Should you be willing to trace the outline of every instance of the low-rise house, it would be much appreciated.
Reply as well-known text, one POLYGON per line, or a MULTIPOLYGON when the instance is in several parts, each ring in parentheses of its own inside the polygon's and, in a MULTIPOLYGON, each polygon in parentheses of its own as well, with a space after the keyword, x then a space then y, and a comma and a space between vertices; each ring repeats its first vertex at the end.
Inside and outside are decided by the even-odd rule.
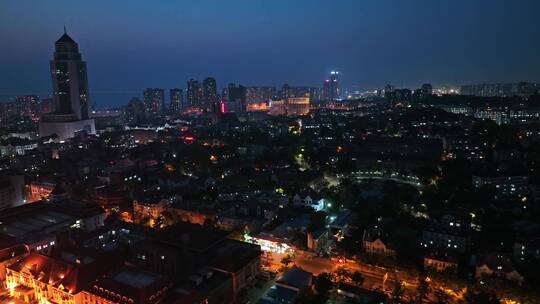
POLYGON ((365 230, 363 236, 362 241, 363 247, 366 253, 387 256, 395 256, 396 252, 394 248, 391 244, 390 237, 378 229, 371 229, 369 230, 365 230))
POLYGON ((9 170, 5 170, 0 173, 0 210, 13 207, 19 206, 25 203, 24 186, 24 176, 21 174, 14 171, 9 170))
POLYGON ((324 248, 328 241, 329 237, 329 232, 327 228, 323 227, 315 231, 307 233, 307 248, 315 252, 316 252, 324 248))
POLYGON ((11 265, 6 268, 6 284, 11 295, 20 300, 29 303, 48 303, 71 304, 85 303, 85 290, 90 287, 96 278, 102 275, 112 267, 119 263, 118 257, 113 255, 109 255, 105 258, 102 256, 81 255, 68 252, 62 252, 54 256, 48 256, 35 253, 26 256, 18 262, 11 265))
POLYGON ((515 269, 511 260, 502 254, 498 253, 491 253, 479 258, 476 265, 475 277, 479 279, 484 276, 488 276, 507 280, 516 282, 521 284, 525 278, 515 269))
POLYGON ((299 268, 293 268, 288 270, 280 277, 276 280, 274 285, 264 294, 260 301, 262 303, 267 303, 276 304, 280 303, 291 304, 296 301, 302 292, 311 288, 313 283, 313 275, 299 268))
POLYGON ((252 281, 258 273, 261 253, 259 246, 247 243, 229 239, 230 233, 225 231, 199 225, 180 222, 157 231, 134 231, 130 234, 142 234, 143 238, 130 248, 129 261, 151 271, 171 278, 181 285, 186 292, 184 296, 202 292, 204 297, 213 297, 227 299, 216 303, 230 303, 247 284, 252 281), (213 272, 211 276, 207 271, 213 272))
POLYGON ((19 242, 16 238, 1 234, 0 235, 0 286, 6 286, 5 281, 6 267, 10 266, 22 258, 30 252, 30 249, 25 245, 19 242))
POLYGON ((513 252, 513 257, 514 261, 521 263, 525 262, 534 261, 540 261, 540 238, 533 238, 529 240, 519 240, 514 243, 513 252))
POLYGON ((141 198, 133 201, 133 217, 134 221, 139 222, 149 219, 155 221, 159 218, 171 203, 169 199, 153 198, 141 198))
POLYGON ((36 149, 38 145, 37 141, 26 139, 13 137, 0 141, 0 156, 3 157, 8 156, 25 155, 29 151, 36 149))
POLYGON ((108 304, 119 303, 142 304, 151 304, 160 303, 168 294, 173 284, 162 276, 151 272, 145 271, 129 266, 124 266, 109 272, 97 278, 91 285, 82 291, 83 303, 99 303, 108 304))
POLYGON ((304 289, 309 288, 312 286, 313 275, 311 273, 296 267, 286 271, 283 275, 276 280, 276 285, 285 288, 293 290, 298 292, 304 289))
POLYGON ((427 228, 422 231, 420 242, 420 246, 433 250, 464 253, 470 249, 470 244, 471 240, 470 233, 465 226, 448 225, 436 223, 432 223, 427 228))
POLYGON ((271 221, 276 219, 278 211, 278 207, 272 204, 263 202, 255 201, 247 201, 243 202, 238 202, 236 205, 235 215, 242 215, 247 217, 251 217, 263 219, 267 221, 271 221))
POLYGON ((384 292, 366 289, 349 284, 339 283, 336 289, 338 295, 345 298, 350 299, 355 303, 366 304, 383 304, 387 303, 388 298, 384 292))
POLYGON ((80 229, 86 231, 93 231, 103 226, 106 215, 104 210, 96 204, 82 202, 71 200, 63 200, 61 201, 42 201, 24 205, 6 210, 0 213, 0 231, 4 234, 15 238, 20 242, 28 246, 31 252, 36 252, 47 253, 55 245, 57 235, 60 231, 64 231, 73 228, 80 229))
POLYGON ((354 214, 350 210, 346 209, 341 209, 337 215, 330 216, 330 222, 329 224, 330 232, 335 238, 339 240, 347 234, 351 228, 351 223, 353 222, 354 214))
POLYGON ((55 181, 49 180, 42 180, 38 181, 32 181, 26 185, 26 196, 27 202, 35 202, 35 201, 48 199, 51 195, 54 189, 56 188, 57 184, 55 181))
POLYGON ((105 210, 110 211, 115 209, 118 210, 123 209, 123 207, 127 207, 131 201, 130 200, 127 192, 118 188, 120 187, 109 185, 96 187, 95 192, 95 198, 99 205, 103 207, 105 210))
POLYGON ((529 177, 527 176, 515 175, 517 176, 472 176, 472 183, 475 188, 479 188, 487 186, 495 189, 498 198, 513 197, 522 197, 529 193, 529 177))
POLYGON ((216 210, 213 208, 214 204, 207 204, 199 202, 183 201, 176 201, 172 205, 166 209, 172 214, 180 221, 189 223, 194 224, 203 225, 208 222, 212 224, 216 222, 216 210))
POLYGON ((217 256, 209 264, 209 268, 215 271, 223 273, 230 276, 232 283, 233 299, 236 299, 236 295, 242 290, 246 288, 250 283, 254 281, 256 276, 259 272, 261 252, 260 246, 229 239, 221 243, 215 254, 217 256))
POLYGON ((328 202, 323 198, 319 196, 314 193, 309 193, 311 194, 296 194, 292 199, 293 206, 298 207, 305 207, 314 209, 316 211, 321 211, 328 207, 328 202))
POLYGON ((424 258, 424 269, 429 270, 427 269, 433 270, 437 272, 457 272, 458 266, 458 261, 455 257, 445 253, 435 252, 427 254, 424 258))

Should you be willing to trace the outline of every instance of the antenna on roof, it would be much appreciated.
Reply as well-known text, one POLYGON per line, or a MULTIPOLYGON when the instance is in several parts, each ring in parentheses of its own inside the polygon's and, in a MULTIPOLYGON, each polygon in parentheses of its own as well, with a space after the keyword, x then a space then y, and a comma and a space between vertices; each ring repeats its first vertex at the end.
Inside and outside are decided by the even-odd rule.
POLYGON ((65 24, 64 25, 64 34, 67 34, 67 32, 65 24))

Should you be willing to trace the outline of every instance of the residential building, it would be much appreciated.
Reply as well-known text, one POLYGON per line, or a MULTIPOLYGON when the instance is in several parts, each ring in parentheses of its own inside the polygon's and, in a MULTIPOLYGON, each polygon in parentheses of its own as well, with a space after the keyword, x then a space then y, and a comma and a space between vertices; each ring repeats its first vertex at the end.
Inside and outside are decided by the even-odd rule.
POLYGON ((187 83, 186 98, 186 106, 191 107, 195 107, 200 106, 201 101, 203 96, 203 91, 199 82, 200 81, 198 81, 194 79, 190 79, 187 83))
POLYGON ((496 192, 498 198, 513 197, 522 197, 529 193, 529 177, 520 175, 510 176, 482 176, 474 175, 472 178, 472 183, 474 187, 478 189, 484 187, 489 187, 493 188, 496 192))
POLYGON ((157 115, 162 113, 165 109, 165 98, 163 89, 155 88, 147 88, 143 93, 144 97, 144 101, 146 112, 153 115, 157 115))
POLYGON ((364 231, 362 242, 363 248, 366 253, 385 256, 395 256, 396 252, 393 246, 390 241, 390 237, 381 230, 379 229, 370 229, 364 231))
POLYGON ((453 256, 446 253, 433 252, 426 255, 423 260, 424 265, 424 269, 429 270, 433 270, 437 272, 447 272, 456 273, 458 268, 458 260, 453 256))
POLYGON ((486 255, 479 258, 476 265, 475 277, 480 279, 485 276, 493 277, 517 282, 518 283, 522 283, 524 279, 522 275, 515 269, 513 264, 509 258, 502 254, 498 253, 491 253, 486 255))
POLYGON ((170 90, 170 109, 176 113, 176 112, 180 111, 183 106, 183 90, 178 88, 175 88, 170 90))
POLYGON ((206 108, 209 109, 218 101, 217 88, 216 79, 211 77, 209 77, 204 79, 202 83, 203 103, 206 108))
POLYGON ((2 172, 2 174, 0 177, 0 210, 9 208, 19 206, 25 203, 26 201, 24 193, 24 177, 22 174, 12 171, 2 172))

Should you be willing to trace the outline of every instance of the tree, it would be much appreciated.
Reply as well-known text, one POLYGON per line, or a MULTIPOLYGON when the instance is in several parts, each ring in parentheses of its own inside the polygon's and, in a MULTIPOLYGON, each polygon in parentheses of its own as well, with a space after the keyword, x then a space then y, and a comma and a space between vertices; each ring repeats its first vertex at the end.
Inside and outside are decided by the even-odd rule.
POLYGON ((325 272, 320 274, 315 278, 314 283, 314 287, 317 293, 322 296, 326 296, 331 289, 333 288, 334 284, 332 280, 332 274, 325 272))
POLYGON ((350 278, 353 283, 358 286, 362 286, 365 280, 365 279, 362 274, 359 271, 355 271, 350 274, 350 278))
POLYGON ((311 215, 310 222, 308 226, 308 230, 311 231, 315 231, 320 228, 324 227, 326 224, 326 219, 327 215, 326 212, 322 211, 317 211, 311 215))
POLYGON ((464 303, 471 304, 500 304, 501 302, 497 296, 496 294, 481 290, 475 289, 469 289, 464 295, 464 303))
POLYGON ((339 266, 334 273, 337 279, 341 282, 349 279, 351 275, 350 271, 343 266, 339 266))
POLYGON ((336 243, 338 251, 342 254, 348 256, 352 256, 357 255, 360 251, 362 247, 361 242, 362 235, 360 229, 350 229, 350 235, 345 235, 343 239, 336 243))
POLYGON ((450 298, 448 294, 442 289, 438 288, 440 289, 435 290, 434 294, 435 298, 435 304, 449 304, 450 302, 450 298))
POLYGON ((416 303, 424 303, 428 298, 431 291, 431 288, 429 282, 430 282, 428 278, 426 277, 421 276, 418 281, 416 303))
POLYGON ((301 290, 299 295, 296 301, 296 303, 301 304, 324 304, 326 301, 326 296, 325 296, 318 294, 314 294, 313 290, 306 289, 308 290, 301 290))
POLYGON ((287 268, 289 264, 293 261, 291 256, 289 255, 285 255, 281 260, 281 265, 282 263, 284 267, 287 268))
POLYGON ((404 287, 400 281, 396 280, 395 280, 392 287, 391 296, 392 303, 401 303, 403 294, 404 294, 404 287))

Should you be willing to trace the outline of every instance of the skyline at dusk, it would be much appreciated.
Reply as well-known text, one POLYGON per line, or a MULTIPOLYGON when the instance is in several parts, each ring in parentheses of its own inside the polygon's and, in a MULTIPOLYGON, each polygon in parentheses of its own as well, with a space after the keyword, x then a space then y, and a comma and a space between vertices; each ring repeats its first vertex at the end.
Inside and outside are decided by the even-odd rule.
POLYGON ((5 42, 0 50, 0 62, 3 72, 0 76, 0 95, 33 94, 50 95, 50 79, 48 64, 53 52, 52 42, 60 36, 65 24, 69 33, 79 44, 90 67, 88 72, 91 101, 101 107, 125 104, 130 96, 139 96, 145 87, 184 88, 189 78, 215 77, 220 88, 231 82, 247 85, 280 85, 287 83, 294 85, 321 86, 324 78, 332 70, 340 70, 343 88, 354 86, 361 89, 382 88, 387 82, 398 87, 415 86, 428 82, 438 85, 532 81, 540 81, 540 61, 537 51, 540 46, 540 22, 535 15, 540 7, 538 1, 520 1, 520 5, 507 6, 505 1, 478 1, 443 2, 419 1, 340 1, 336 2, 308 1, 253 1, 178 3, 170 1, 155 3, 150 10, 141 3, 95 5, 57 1, 42 3, 31 1, 3 1, 0 5, 0 39, 5 42))
POLYGON ((135 1, 0 0, 0 303, 23 304, 540 304, 540 39, 540 0, 267 0, 135 1))

